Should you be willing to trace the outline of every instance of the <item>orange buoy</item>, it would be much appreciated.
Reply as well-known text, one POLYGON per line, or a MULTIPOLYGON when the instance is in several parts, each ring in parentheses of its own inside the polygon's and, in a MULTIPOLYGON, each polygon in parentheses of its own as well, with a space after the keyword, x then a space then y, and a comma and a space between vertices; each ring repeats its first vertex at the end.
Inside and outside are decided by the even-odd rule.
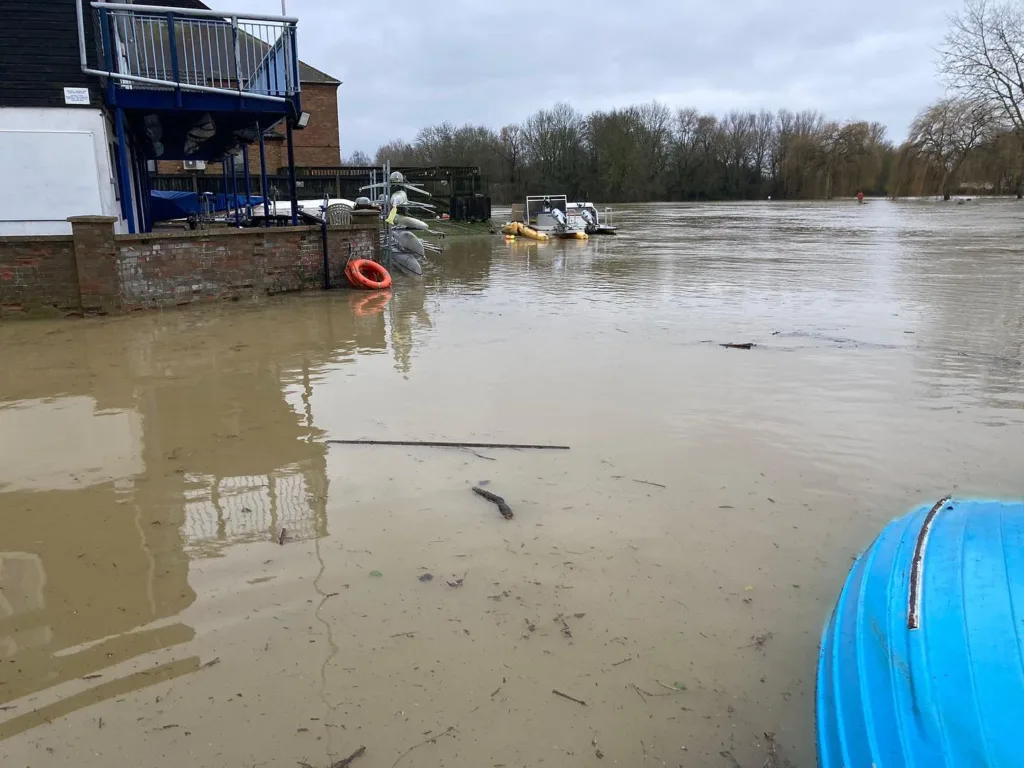
POLYGON ((358 259, 349 263, 345 271, 345 275, 353 287, 370 290, 380 290, 390 288, 392 284, 392 278, 386 269, 378 263, 367 259, 358 259))

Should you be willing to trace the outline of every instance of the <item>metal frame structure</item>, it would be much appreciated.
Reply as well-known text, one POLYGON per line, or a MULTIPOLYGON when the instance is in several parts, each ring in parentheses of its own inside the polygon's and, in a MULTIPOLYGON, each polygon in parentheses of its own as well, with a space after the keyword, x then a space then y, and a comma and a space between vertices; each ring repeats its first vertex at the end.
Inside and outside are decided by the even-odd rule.
MULTIPOLYGON (((117 141, 115 161, 123 217, 130 232, 149 231, 149 170, 138 142, 140 115, 154 115, 171 123, 193 114, 210 114, 214 132, 220 130, 219 141, 209 144, 206 158, 227 162, 227 155, 238 143, 236 128, 253 126, 260 148, 261 187, 268 212, 264 132, 283 118, 286 122, 294 225, 297 221, 297 195, 294 162, 293 132, 301 112, 300 74, 296 40, 298 19, 294 17, 100 1, 89 3, 98 26, 98 64, 90 64, 83 3, 76 2, 80 66, 84 73, 103 78, 105 103, 112 115, 117 141)), ((187 146, 174 153, 152 155, 153 147, 145 141, 151 159, 191 159, 187 146)), ((237 171, 231 164, 235 222, 240 224, 237 171)), ((252 190, 247 151, 242 138, 247 202, 252 190)), ((229 182, 224 172, 225 194, 229 182)))

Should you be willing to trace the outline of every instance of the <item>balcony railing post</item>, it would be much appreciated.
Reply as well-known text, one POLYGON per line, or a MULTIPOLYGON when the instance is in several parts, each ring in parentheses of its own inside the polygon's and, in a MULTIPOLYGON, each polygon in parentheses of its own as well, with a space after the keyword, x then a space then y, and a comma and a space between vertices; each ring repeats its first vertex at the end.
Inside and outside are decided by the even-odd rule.
MULTIPOLYGON (((180 84, 181 80, 179 70, 179 65, 175 25, 175 13, 167 13, 168 35, 173 81, 180 84)), ((182 107, 182 92, 180 86, 175 89, 176 95, 176 103, 178 107, 182 107)))
MULTIPOLYGON (((105 70, 108 74, 113 72, 113 63, 112 44, 109 23, 109 17, 106 9, 99 9, 99 17, 101 36, 101 44, 103 49, 105 70)), ((108 75, 106 84, 108 93, 108 100, 113 103, 116 93, 113 79, 108 75)))
POLYGON ((241 65, 241 59, 239 41, 238 16, 232 16, 231 21, 233 48, 233 52, 235 67, 235 76, 238 93, 243 94, 243 87, 241 65))
POLYGON ((301 90, 299 73, 299 62, 297 56, 297 28, 295 24, 290 24, 287 28, 289 32, 288 37, 290 48, 290 56, 289 60, 291 81, 288 95, 293 95, 297 93, 301 90))

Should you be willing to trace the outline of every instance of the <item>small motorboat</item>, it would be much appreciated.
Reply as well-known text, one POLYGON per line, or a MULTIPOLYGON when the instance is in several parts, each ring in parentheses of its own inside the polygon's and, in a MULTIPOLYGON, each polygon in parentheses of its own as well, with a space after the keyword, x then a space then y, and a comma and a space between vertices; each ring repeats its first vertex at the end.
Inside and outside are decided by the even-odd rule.
POLYGON ((568 214, 569 205, 566 195, 544 195, 540 196, 527 196, 525 205, 513 205, 513 223, 520 223, 533 230, 552 238, 567 239, 588 239, 583 220, 577 217, 571 220, 568 214))
POLYGON ((819 654, 816 699, 818 761, 820 768, 857 768, 1008 767, 1024 765, 1020 728, 1024 728, 1024 503, 944 499, 890 523, 854 564, 823 635, 819 654))
POLYGON ((612 224, 612 211, 611 207, 606 207, 602 216, 594 204, 587 202, 568 203, 567 215, 570 222, 575 226, 582 226, 587 235, 617 235, 617 227, 612 224))

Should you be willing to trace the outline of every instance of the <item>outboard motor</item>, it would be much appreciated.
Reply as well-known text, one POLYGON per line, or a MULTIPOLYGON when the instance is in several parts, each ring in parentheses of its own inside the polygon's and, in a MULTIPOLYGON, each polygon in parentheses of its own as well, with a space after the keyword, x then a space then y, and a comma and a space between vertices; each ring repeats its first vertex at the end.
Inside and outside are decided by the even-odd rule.
POLYGON ((581 207, 580 210, 580 216, 586 224, 585 228, 588 233, 592 232, 596 229, 597 223, 596 219, 590 209, 581 207))
POLYGON ((558 208, 552 207, 550 211, 550 214, 555 220, 560 227, 564 229, 567 224, 567 220, 564 212, 558 208))

